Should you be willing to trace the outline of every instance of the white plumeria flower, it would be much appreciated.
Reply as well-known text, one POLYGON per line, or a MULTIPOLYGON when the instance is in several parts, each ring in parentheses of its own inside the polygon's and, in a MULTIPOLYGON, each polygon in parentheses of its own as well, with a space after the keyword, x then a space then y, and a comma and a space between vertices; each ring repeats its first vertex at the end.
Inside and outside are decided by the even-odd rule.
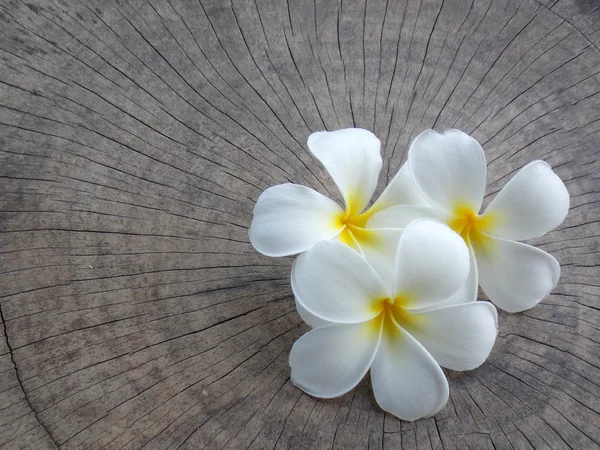
POLYGON ((333 241, 322 241, 296 259, 292 272, 292 287, 298 301, 311 315, 327 323, 308 332, 295 343, 290 354, 291 379, 294 384, 314 397, 331 398, 345 394, 357 385, 370 368, 375 401, 385 410, 402 419, 411 420, 433 415, 446 404, 449 392, 448 384, 440 366, 455 370, 471 370, 482 364, 489 355, 497 336, 497 316, 495 308, 488 302, 471 302, 439 308, 446 299, 457 291, 466 279, 469 269, 469 256, 467 248, 461 238, 444 224, 431 220, 415 220, 402 232, 392 266, 393 279, 385 281, 361 255, 343 244, 333 241))
POLYGON ((325 167, 340 191, 345 202, 344 210, 336 202, 307 187, 294 184, 284 184, 271 187, 261 194, 254 209, 254 216, 250 228, 250 239, 255 248, 264 255, 277 257, 297 254, 306 251, 319 241, 336 239, 357 250, 377 256, 384 247, 377 249, 382 232, 376 229, 366 230, 364 225, 374 213, 394 205, 405 204, 426 204, 414 185, 406 167, 402 167, 375 203, 365 211, 375 189, 382 164, 380 153, 380 142, 373 133, 363 129, 352 128, 328 132, 317 132, 310 135, 307 144, 310 151, 325 167))
POLYGON ((396 206, 374 215, 367 224, 374 227, 401 226, 414 217, 428 217, 442 220, 463 237, 471 252, 471 268, 469 278, 458 298, 464 298, 465 291, 472 301, 476 300, 478 283, 494 304, 509 312, 518 312, 534 307, 555 288, 560 275, 560 266, 554 257, 539 249, 516 241, 539 237, 558 226, 566 217, 569 207, 569 194, 564 184, 547 163, 540 161, 533 161, 522 168, 502 189, 482 214, 478 214, 482 204, 486 183, 486 161, 483 149, 475 139, 458 130, 449 130, 442 134, 429 129, 419 135, 411 144, 408 155, 408 168, 420 192, 431 207, 396 206))

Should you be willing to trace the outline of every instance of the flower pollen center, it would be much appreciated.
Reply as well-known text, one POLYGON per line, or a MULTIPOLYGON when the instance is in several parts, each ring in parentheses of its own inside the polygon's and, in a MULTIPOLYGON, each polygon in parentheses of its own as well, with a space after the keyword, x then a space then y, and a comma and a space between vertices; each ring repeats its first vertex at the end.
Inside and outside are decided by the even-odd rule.
POLYGON ((409 295, 400 295, 393 298, 388 297, 379 299, 373 302, 373 306, 374 310, 379 311, 379 314, 369 322, 368 326, 371 331, 378 333, 381 325, 383 319, 383 334, 385 338, 394 339, 401 337, 398 327, 399 326, 408 331, 419 326, 422 318, 406 307, 409 303, 410 299, 409 295))
POLYGON ((375 211, 367 210, 365 212, 356 214, 350 206, 345 211, 335 218, 334 226, 338 229, 343 227, 343 231, 340 233, 339 238, 342 242, 349 246, 354 248, 356 246, 356 242, 367 243, 375 237, 370 232, 366 230, 366 223, 375 211))
POLYGON ((494 217, 489 215, 479 215, 470 207, 460 203, 454 210, 454 216, 448 221, 448 225, 463 238, 468 245, 487 251, 491 249, 493 242, 486 234, 494 227, 496 221, 494 217))

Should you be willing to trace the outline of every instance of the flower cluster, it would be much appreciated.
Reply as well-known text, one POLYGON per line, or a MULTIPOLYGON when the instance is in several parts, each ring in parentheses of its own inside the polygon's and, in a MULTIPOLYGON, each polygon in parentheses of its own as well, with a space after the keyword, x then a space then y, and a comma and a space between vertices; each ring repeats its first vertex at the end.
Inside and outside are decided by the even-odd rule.
POLYGON ((370 369, 374 397, 382 409, 408 421, 435 414, 447 403, 449 387, 441 367, 453 370, 472 370, 488 358, 496 338, 498 325, 497 310, 491 303, 476 300, 479 285, 494 305, 508 312, 519 312, 536 306, 556 285, 561 271, 558 262, 548 253, 519 241, 541 236, 562 223, 569 209, 569 195, 562 181, 544 161, 533 161, 516 173, 480 215, 486 184, 486 158, 479 142, 459 130, 449 130, 442 134, 427 129, 410 144, 408 159, 377 200, 368 208, 382 165, 379 140, 366 129, 347 129, 313 133, 308 139, 308 149, 323 164, 344 197, 345 207, 307 187, 288 183, 269 188, 258 198, 250 231, 251 242, 260 253, 269 256, 301 255, 294 262, 290 279, 299 315, 313 328, 294 344, 290 354, 292 383, 314 397, 329 398, 340 396, 354 388, 370 369))

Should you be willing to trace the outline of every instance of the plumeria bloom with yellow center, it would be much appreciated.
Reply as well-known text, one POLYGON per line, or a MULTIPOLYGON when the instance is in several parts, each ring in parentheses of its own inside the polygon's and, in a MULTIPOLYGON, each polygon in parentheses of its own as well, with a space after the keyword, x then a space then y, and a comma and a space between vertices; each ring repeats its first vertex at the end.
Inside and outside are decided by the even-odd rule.
POLYGON ((250 239, 255 248, 264 255, 277 257, 302 253, 320 241, 334 239, 342 242, 360 252, 366 252, 373 256, 376 264, 382 251, 386 252, 381 239, 382 235, 398 232, 378 229, 366 230, 365 224, 374 213, 394 205, 405 204, 426 204, 418 192, 405 166, 401 169, 374 204, 365 211, 375 189, 382 164, 380 153, 380 142, 373 133, 363 129, 351 128, 328 132, 317 132, 310 135, 307 143, 309 150, 324 166, 342 194, 345 204, 345 210, 332 200, 308 187, 294 184, 284 184, 271 187, 261 194, 254 209, 254 216, 250 228, 250 239))
POLYGON ((475 139, 458 130, 449 130, 442 134, 429 129, 415 138, 408 151, 408 170, 419 190, 430 206, 396 206, 371 216, 367 226, 379 227, 394 226, 401 227, 415 217, 429 217, 444 221, 464 239, 471 253, 471 269, 467 282, 457 298, 464 298, 465 291, 472 301, 476 299, 478 283, 494 304, 509 312, 518 312, 534 307, 555 288, 560 275, 560 266, 552 256, 542 250, 516 241, 539 237, 558 226, 566 217, 569 207, 569 195, 564 184, 546 162, 534 161, 521 168, 491 202, 484 212, 480 214, 486 183, 486 159, 482 148, 475 139))
POLYGON ((325 325, 314 328, 295 342, 290 354, 291 379, 294 384, 309 394, 321 398, 337 397, 353 389, 370 369, 374 396, 381 408, 404 420, 413 420, 435 414, 446 404, 449 392, 448 384, 440 366, 454 370, 471 370, 482 364, 489 355, 497 336, 497 314, 493 305, 486 302, 470 302, 449 306, 442 306, 464 283, 469 271, 469 253, 464 241, 446 225, 429 219, 420 219, 409 224, 396 242, 391 279, 382 278, 359 253, 336 241, 322 241, 296 259, 292 272, 292 288, 298 302, 311 316, 322 320, 325 325))

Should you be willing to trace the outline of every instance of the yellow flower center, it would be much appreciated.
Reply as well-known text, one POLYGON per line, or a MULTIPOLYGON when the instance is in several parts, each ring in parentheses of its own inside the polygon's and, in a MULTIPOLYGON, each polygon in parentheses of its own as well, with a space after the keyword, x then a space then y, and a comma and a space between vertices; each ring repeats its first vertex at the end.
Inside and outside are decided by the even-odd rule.
POLYGON ((468 245, 471 245, 481 251, 491 251, 493 246, 493 241, 486 235, 497 223, 496 217, 487 213, 485 216, 479 215, 470 207, 460 203, 454 210, 453 218, 448 221, 448 225, 462 237, 468 245))
POLYGON ((349 200, 346 210, 342 213, 334 217, 333 226, 337 229, 344 227, 338 238, 343 243, 353 248, 356 248, 356 243, 367 245, 376 245, 376 235, 366 228, 366 224, 369 219, 378 209, 372 207, 361 213, 356 211, 359 209, 353 206, 356 202, 349 200))
POLYGON ((378 334, 381 326, 381 322, 383 319, 383 334, 385 338, 396 339, 400 337, 396 324, 409 332, 413 329, 420 327, 422 322, 423 318, 407 308, 410 303, 410 295, 401 295, 392 299, 390 298, 377 299, 372 304, 373 309, 380 313, 374 318, 365 324, 370 333, 378 334))
POLYGON ((363 241, 369 238, 370 233, 365 229, 366 223, 371 215, 370 211, 360 214, 352 214, 351 210, 347 208, 347 211, 337 218, 337 228, 344 227, 343 231, 340 233, 339 238, 342 242, 351 247, 355 247, 355 241, 363 241))

